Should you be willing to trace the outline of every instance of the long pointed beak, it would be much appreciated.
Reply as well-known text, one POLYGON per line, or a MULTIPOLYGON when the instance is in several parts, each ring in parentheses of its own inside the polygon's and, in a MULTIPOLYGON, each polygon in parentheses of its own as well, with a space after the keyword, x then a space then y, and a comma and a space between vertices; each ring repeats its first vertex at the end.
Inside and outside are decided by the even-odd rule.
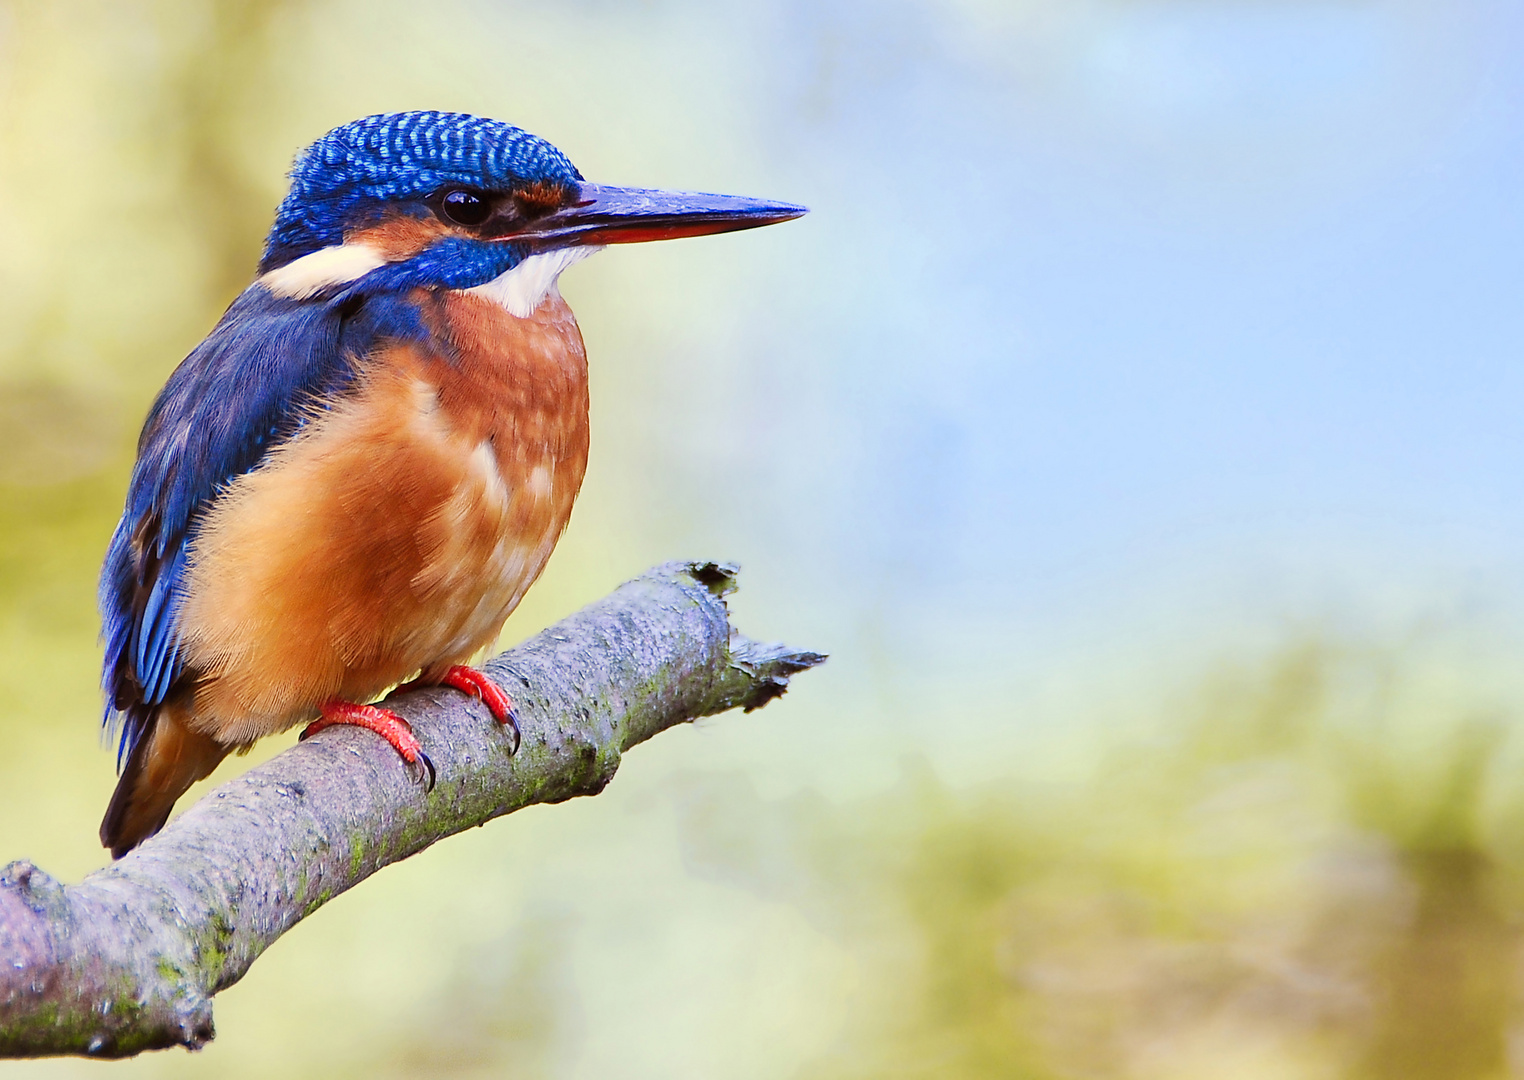
POLYGON ((536 240, 536 246, 553 247, 634 243, 714 234, 759 227, 796 218, 808 212, 804 206, 737 196, 607 186, 582 183, 577 201, 533 222, 522 230, 518 238, 536 240))

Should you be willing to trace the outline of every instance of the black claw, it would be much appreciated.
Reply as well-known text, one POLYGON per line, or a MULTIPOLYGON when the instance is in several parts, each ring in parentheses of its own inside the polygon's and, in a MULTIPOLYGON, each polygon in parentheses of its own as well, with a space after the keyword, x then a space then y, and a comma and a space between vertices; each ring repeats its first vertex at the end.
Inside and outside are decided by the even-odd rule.
POLYGON ((416 767, 421 764, 422 768, 417 770, 415 781, 422 782, 426 780, 425 787, 426 794, 432 792, 436 784, 437 776, 435 765, 427 754, 420 750, 418 754, 418 760, 409 764, 409 771, 412 775, 416 767))
POLYGON ((518 711, 516 706, 511 706, 508 715, 502 726, 508 729, 511 733, 511 745, 509 751, 511 757, 518 752, 521 742, 521 733, 518 723, 518 711))

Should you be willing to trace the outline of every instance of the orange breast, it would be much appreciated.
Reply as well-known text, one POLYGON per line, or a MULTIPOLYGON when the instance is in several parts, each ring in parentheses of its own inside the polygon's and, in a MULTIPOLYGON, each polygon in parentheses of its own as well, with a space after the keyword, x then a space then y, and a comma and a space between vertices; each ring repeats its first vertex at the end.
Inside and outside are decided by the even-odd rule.
POLYGON ((516 318, 489 301, 458 292, 418 296, 438 348, 395 344, 368 358, 354 392, 316 418, 300 436, 272 452, 262 467, 236 480, 208 514, 192 548, 181 627, 187 665, 201 673, 191 726, 226 742, 244 742, 309 719, 328 698, 364 701, 420 671, 436 675, 487 647, 542 569, 567 522, 585 470, 588 446, 586 362, 581 336, 568 306, 554 293, 527 319, 516 318))

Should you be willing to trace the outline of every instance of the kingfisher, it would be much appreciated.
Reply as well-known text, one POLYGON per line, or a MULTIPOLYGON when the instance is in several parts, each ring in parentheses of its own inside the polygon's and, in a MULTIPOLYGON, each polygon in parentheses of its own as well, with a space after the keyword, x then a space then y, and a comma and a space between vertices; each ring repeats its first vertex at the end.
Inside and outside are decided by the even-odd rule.
POLYGON ((511 696, 470 662, 488 648, 545 565, 571 514, 589 456, 587 360, 578 325, 556 286, 561 272, 606 245, 723 233, 797 218, 805 207, 750 198, 590 184, 557 147, 509 123, 461 113, 418 111, 368 116, 331 130, 297 156, 253 281, 169 377, 145 420, 121 518, 109 544, 100 579, 107 731, 117 735, 119 779, 100 829, 101 840, 117 859, 163 826, 177 799, 230 753, 303 723, 304 737, 333 724, 360 725, 388 740, 416 780, 432 786, 434 769, 405 719, 376 703, 398 685, 443 685, 480 697, 518 745, 511 696))

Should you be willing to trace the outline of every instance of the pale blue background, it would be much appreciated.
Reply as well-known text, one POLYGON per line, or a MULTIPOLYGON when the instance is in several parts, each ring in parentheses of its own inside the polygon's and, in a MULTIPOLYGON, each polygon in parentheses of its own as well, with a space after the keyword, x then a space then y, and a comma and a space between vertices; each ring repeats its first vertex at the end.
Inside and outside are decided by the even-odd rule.
MULTIPOLYGON (((70 881, 105 861, 94 832, 112 783, 112 756, 98 747, 93 574, 121 501, 135 431, 156 388, 248 277, 293 152, 331 126, 371 112, 435 106, 513 120, 560 145, 592 180, 779 197, 813 207, 804 220, 734 236, 608 250, 565 276, 591 354, 594 456, 570 530, 506 636, 527 636, 659 560, 733 558, 746 567, 733 607, 747 632, 833 653, 780 704, 669 733, 632 753, 604 796, 515 815, 389 870, 301 924, 217 1003, 220 1039, 202 1056, 152 1055, 126 1068, 135 1075, 433 1075, 444 1032, 472 1069, 546 1076, 785 1077, 898 1013, 893 958, 918 948, 892 880, 855 895, 809 869, 788 823, 829 806, 854 826, 825 847, 834 870, 875 827, 918 829, 906 774, 1041 800, 1113 759, 1137 753, 1136 733, 1183 714, 1204 675, 1317 639, 1335 659, 1367 650, 1403 673, 1421 763, 1457 718, 1524 713, 1520 410, 1523 13, 1517 4, 1460 0, 918 0, 742 3, 121 3, 0 1, 0 690, 0 860, 25 854, 70 881), (764 884, 705 865, 692 836, 713 820, 753 825, 730 839, 764 884)), ((1299 818, 1290 797, 1253 820, 1318 866, 1339 865, 1350 824, 1330 802, 1299 818)), ((1153 845, 1174 821, 1145 805, 1136 832, 1091 823, 1123 867, 1157 854, 1159 881, 1179 867, 1153 845)), ((20 1068, 57 1076, 98 1069, 59 1061, 20 1068)), ((1222 876, 1209 858, 1192 870, 1205 895, 1222 876)))

